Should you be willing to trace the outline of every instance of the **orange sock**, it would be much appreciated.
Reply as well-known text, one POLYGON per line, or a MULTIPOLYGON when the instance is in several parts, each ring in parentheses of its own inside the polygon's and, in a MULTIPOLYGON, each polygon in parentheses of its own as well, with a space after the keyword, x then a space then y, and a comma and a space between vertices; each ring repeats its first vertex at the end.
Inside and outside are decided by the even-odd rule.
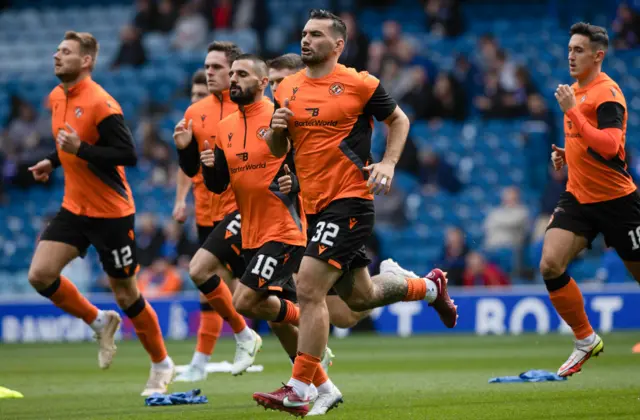
POLYGON ((319 362, 312 382, 317 388, 329 380, 329 378, 327 374, 322 367, 320 363, 319 362))
POLYGON ((223 320, 221 316, 210 307, 208 303, 206 304, 202 304, 200 315, 200 322, 197 337, 196 351, 210 356, 213 352, 216 342, 220 335, 223 325, 223 320), (205 305, 209 308, 205 309, 205 305))
POLYGON ((425 280, 420 278, 414 279, 406 279, 408 287, 407 293, 403 301, 417 301, 425 299, 427 291, 427 288, 425 280))
POLYGON ((91 324, 96 318, 98 314, 98 308, 92 304, 83 296, 72 282, 64 276, 60 276, 53 284, 46 289, 37 292, 43 296, 50 299, 55 305, 69 314, 81 319, 87 324, 91 324))
POLYGON ((286 304, 286 313, 282 322, 291 324, 297 326, 299 325, 300 312, 299 307, 292 302, 288 300, 283 300, 286 304))
POLYGON ((550 298, 553 305, 562 318, 572 329, 577 340, 586 338, 595 332, 589 322, 584 306, 583 297, 579 288, 575 281, 572 279, 564 286, 557 290, 550 292, 550 298))
POLYGON ((128 308, 124 310, 125 314, 130 318, 134 326, 137 335, 141 343, 149 355, 153 363, 161 363, 168 355, 162 335, 158 320, 157 314, 149 303, 141 296, 136 302, 128 308))
POLYGON ((293 373, 292 378, 302 382, 308 385, 312 383, 316 375, 317 369, 319 367, 320 359, 318 358, 304 353, 298 352, 297 356, 294 363, 293 369, 293 373))
POLYGON ((219 313, 222 318, 228 322, 233 329, 234 333, 238 333, 245 329, 247 325, 244 319, 235 309, 233 305, 231 291, 224 281, 222 281, 216 274, 210 279, 199 287, 199 288, 215 311, 219 313))

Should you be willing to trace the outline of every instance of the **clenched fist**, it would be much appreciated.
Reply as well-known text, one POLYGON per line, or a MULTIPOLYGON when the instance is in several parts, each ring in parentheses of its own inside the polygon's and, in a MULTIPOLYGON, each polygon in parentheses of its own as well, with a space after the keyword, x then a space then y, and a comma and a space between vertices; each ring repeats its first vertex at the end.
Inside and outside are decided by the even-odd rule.
POLYGON ((280 133, 287 129, 290 118, 294 116, 294 113, 288 108, 289 104, 289 100, 288 98, 284 100, 283 106, 275 111, 272 118, 271 125, 271 129, 276 133, 280 133))

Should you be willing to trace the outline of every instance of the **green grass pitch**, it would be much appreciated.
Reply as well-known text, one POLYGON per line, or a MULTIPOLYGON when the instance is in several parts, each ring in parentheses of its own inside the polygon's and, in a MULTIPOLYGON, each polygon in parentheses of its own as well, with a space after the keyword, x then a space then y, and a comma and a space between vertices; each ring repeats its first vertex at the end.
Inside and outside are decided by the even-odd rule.
MULTIPOLYGON (((516 384, 487 384, 491 376, 518 374, 523 371, 536 368, 555 371, 571 352, 571 338, 566 336, 477 337, 473 336, 422 336, 405 339, 393 337, 359 336, 331 340, 331 346, 337 356, 329 373, 344 395, 345 403, 328 414, 328 418, 366 420, 419 419, 510 420, 541 419, 640 419, 640 355, 631 354, 631 346, 640 339, 640 333, 616 333, 605 337, 605 351, 602 356, 589 362, 582 373, 562 383, 516 384)), ((210 375, 206 382, 195 384, 172 384, 172 392, 200 387, 210 400, 206 405, 171 407, 145 407, 140 393, 147 378, 149 366, 145 353, 137 342, 119 343, 119 352, 111 368, 105 372, 98 369, 96 348, 94 343, 0 345, 0 385, 21 391, 26 398, 17 400, 0 400, 0 420, 23 419, 276 419, 286 417, 285 413, 265 411, 251 400, 253 391, 271 391, 290 377, 290 363, 272 337, 266 339, 257 362, 265 366, 264 373, 247 373, 239 377, 218 373, 210 375)), ((168 342, 169 352, 179 365, 190 361, 194 342, 168 342)), ((232 360, 234 348, 232 340, 224 339, 218 344, 214 360, 232 360)))

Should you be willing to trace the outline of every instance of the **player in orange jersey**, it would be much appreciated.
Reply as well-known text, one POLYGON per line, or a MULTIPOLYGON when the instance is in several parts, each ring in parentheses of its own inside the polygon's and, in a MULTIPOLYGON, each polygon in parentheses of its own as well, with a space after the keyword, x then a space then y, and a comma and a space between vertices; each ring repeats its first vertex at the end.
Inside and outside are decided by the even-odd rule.
POLYGON ((314 377, 328 339, 329 317, 326 302, 326 295, 333 287, 353 311, 362 311, 404 300, 427 300, 436 310, 447 327, 453 328, 457 321, 457 310, 448 295, 445 274, 436 268, 423 279, 390 261, 381 268, 381 274, 372 279, 366 269, 370 262, 363 246, 372 233, 374 220, 373 194, 388 191, 391 186, 395 166, 401 155, 409 128, 409 120, 375 77, 338 64, 338 59, 344 48, 346 40, 346 26, 340 18, 324 10, 312 10, 302 33, 301 56, 307 68, 283 79, 275 94, 276 108, 266 139, 274 156, 283 156, 292 146, 295 151, 295 164, 303 198, 303 205, 313 232, 300 267, 296 284, 301 313, 300 317, 298 354, 289 383, 272 393, 255 393, 254 399, 268 401, 270 407, 293 413, 308 402, 309 385, 313 382, 318 388, 319 396, 310 414, 322 415, 342 401, 342 394, 328 379, 319 386, 314 377), (373 117, 388 124, 389 130, 387 150, 381 163, 372 163, 370 154, 373 117))
POLYGON ((572 86, 559 85, 555 94, 559 105, 564 114, 565 149, 553 146, 552 161, 557 171, 567 164, 569 177, 566 190, 561 197, 553 214, 545 235, 540 269, 552 302, 559 314, 573 330, 575 337, 574 351, 558 371, 559 376, 569 376, 580 371, 585 362, 603 351, 603 341, 594 331, 588 320, 581 291, 566 271, 569 263, 602 232, 608 245, 614 248, 636 280, 640 281, 640 196, 625 163, 625 141, 627 122, 627 108, 624 96, 617 83, 602 71, 602 64, 608 49, 608 35, 604 28, 584 23, 577 23, 570 28, 569 56, 569 75, 577 81, 572 86))
POLYGON ((65 266, 78 256, 84 256, 89 246, 93 245, 97 250, 118 304, 132 321, 137 335, 152 360, 151 374, 142 395, 150 395, 156 392, 165 393, 176 369, 166 350, 156 313, 139 292, 136 282, 137 263, 134 224, 135 207, 131 190, 125 176, 124 166, 134 166, 137 160, 131 134, 125 123, 120 106, 103 88, 90 78, 96 62, 98 43, 90 33, 67 32, 54 55, 55 73, 62 83, 50 92, 49 103, 52 113, 52 130, 58 146, 50 156, 30 168, 36 181, 46 181, 54 168, 62 166, 65 178, 65 191, 61 209, 45 229, 35 251, 28 276, 29 281, 35 290, 66 312, 84 320, 95 332, 99 347, 99 366, 104 369, 109 367, 116 352, 114 337, 122 320, 116 311, 102 311, 89 302, 61 272, 65 266))
MULTIPOLYGON (((190 264, 190 276, 210 304, 231 326, 234 332, 236 341, 236 353, 231 371, 233 375, 241 374, 253 363, 262 342, 261 337, 245 323, 245 319, 233 308, 232 293, 227 284, 243 274, 246 266, 242 256, 241 222, 233 191, 229 189, 220 195, 202 192, 209 207, 202 210, 204 218, 209 217, 215 226, 193 258, 190 264)), ((179 154, 180 166, 186 175, 191 177, 198 176, 199 189, 204 188, 200 171, 199 151, 204 150, 204 145, 215 141, 219 122, 239 109, 229 96, 229 72, 232 64, 241 51, 234 43, 217 41, 209 46, 205 61, 205 69, 210 96, 191 105, 185 113, 184 119, 177 124, 174 134, 174 140, 179 154)), ((205 378, 206 357, 201 357, 196 365, 192 364, 185 374, 196 380, 205 378)))
MULTIPOLYGON (((198 236, 198 242, 201 247, 213 230, 216 223, 213 219, 217 216, 211 212, 212 204, 215 200, 220 200, 220 197, 215 197, 205 188, 200 171, 195 177, 189 178, 179 167, 177 177, 176 198, 173 213, 173 219, 180 223, 184 223, 187 218, 187 209, 186 198, 192 185, 195 205, 195 219, 198 236)), ((213 352, 223 326, 223 319, 208 302, 204 296, 200 294, 200 319, 197 337, 196 349, 188 368, 175 378, 175 382, 192 382, 207 379, 206 365, 213 352)), ((213 92, 209 92, 205 70, 199 70, 192 76, 191 97, 191 104, 195 103, 210 96, 213 92)))
MULTIPOLYGON (((340 297, 332 290, 327 297, 326 301, 331 324, 340 328, 352 328, 361 320, 368 316, 372 310, 360 311, 362 312, 352 311, 340 297)), ((288 53, 268 61, 269 73, 269 83, 272 93, 276 92, 279 85, 284 78, 301 70, 306 67, 299 55, 294 53, 288 53)), ((291 178, 282 177, 282 181, 287 184, 281 184, 281 188, 284 185, 291 186, 291 178)), ((309 239, 313 236, 313 232, 310 228, 307 233, 309 239)), ((290 191, 281 189, 281 191, 288 193, 290 191)))

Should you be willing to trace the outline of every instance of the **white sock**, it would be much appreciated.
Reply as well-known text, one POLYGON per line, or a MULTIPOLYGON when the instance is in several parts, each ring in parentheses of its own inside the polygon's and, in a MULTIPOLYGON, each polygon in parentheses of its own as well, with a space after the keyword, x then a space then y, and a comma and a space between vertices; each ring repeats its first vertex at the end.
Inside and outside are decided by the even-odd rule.
POLYGON ((164 359, 164 360, 158 363, 153 363, 152 361, 152 369, 157 370, 163 371, 172 369, 174 365, 174 363, 172 359, 168 356, 164 359))
POLYGON ((330 379, 329 378, 326 382, 317 387, 319 395, 320 394, 325 394, 329 393, 333 390, 334 386, 334 385, 330 379))
POLYGON ((577 346, 581 347, 586 346, 593 344, 596 338, 596 334, 595 332, 593 333, 587 337, 581 340, 577 340, 575 341, 577 346))
POLYGON ((428 303, 432 303, 437 299, 438 295, 438 288, 436 284, 431 280, 424 278, 425 281, 427 286, 427 290, 425 299, 428 303))
POLYGON ((310 385, 307 384, 298 380, 292 378, 288 381, 287 385, 293 387, 293 388, 296 393, 300 398, 305 399, 307 398, 308 392, 310 385))
POLYGON ((191 365, 196 367, 201 370, 205 370, 206 366, 209 361, 211 356, 200 352, 196 351, 193 356, 191 363, 191 365))
POLYGON ((241 342, 245 342, 250 341, 255 339, 255 337, 252 330, 247 326, 240 332, 236 334, 234 334, 236 341, 241 342))
POLYGON ((100 332, 105 326, 107 322, 107 317, 105 311, 101 310, 99 310, 96 319, 89 325, 91 329, 95 332, 100 332))

